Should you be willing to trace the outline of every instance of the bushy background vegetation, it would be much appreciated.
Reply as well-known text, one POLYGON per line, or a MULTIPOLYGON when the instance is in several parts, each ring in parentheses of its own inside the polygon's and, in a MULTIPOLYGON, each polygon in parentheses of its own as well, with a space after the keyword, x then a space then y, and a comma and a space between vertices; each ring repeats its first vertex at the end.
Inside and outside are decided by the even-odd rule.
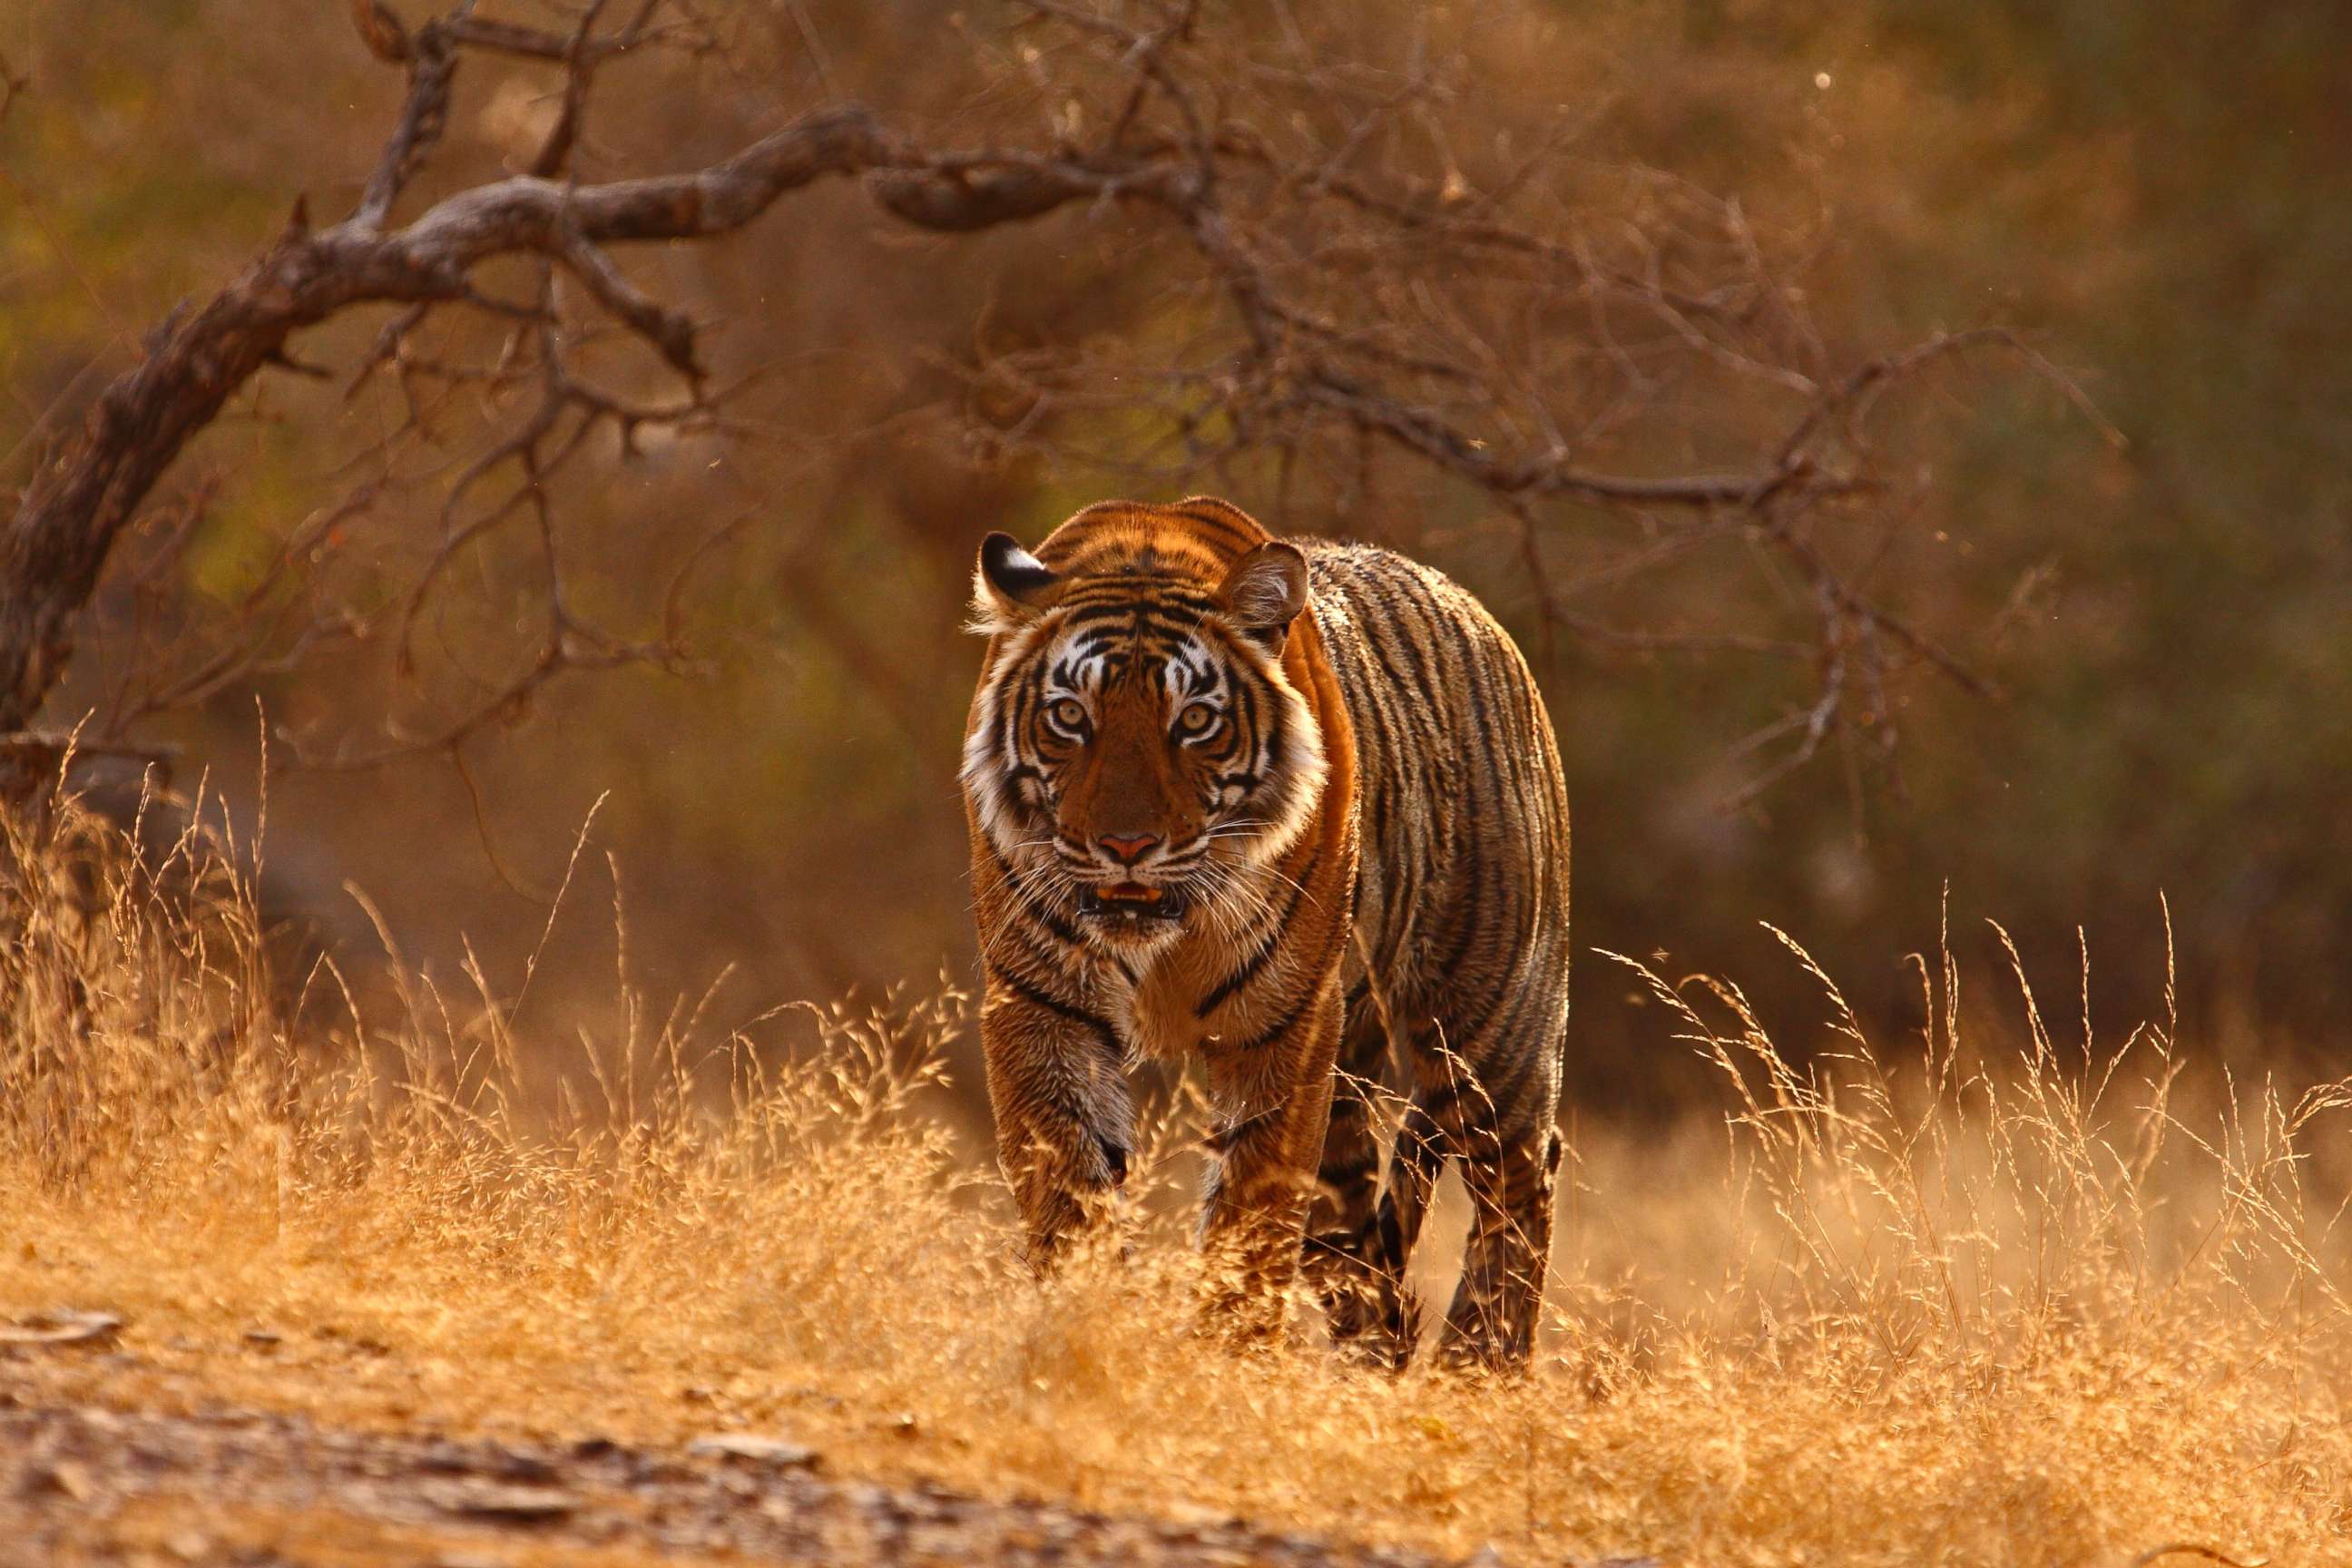
MULTIPOLYGON (((1882 565, 2003 689, 1990 701, 1923 681, 1906 699, 1899 780, 1828 751, 1817 764, 1728 816, 1733 742, 1803 697, 1802 674, 1731 656, 1638 655, 1559 637, 1543 664, 1576 800, 1581 944, 1735 966, 1761 957, 1759 910, 1804 935, 1874 1016, 1899 1021, 1912 1005, 1889 953, 1927 942, 1941 895, 2012 918, 2032 953, 2064 953, 2085 921, 2121 995, 2157 973, 2159 889, 2174 898, 2188 1016, 2231 1052, 2341 1043, 2352 831, 2336 796, 2352 762, 2347 500, 2347 111, 2333 73, 2352 41, 2340 6, 2055 3, 1820 8, 1759 1, 1530 4, 1366 12, 1366 28, 1458 52, 1499 122, 1569 110, 1579 158, 1671 171, 1824 239, 1804 285, 1826 336, 1857 353, 1990 321, 2035 329, 2131 441, 2119 452, 2032 379, 1952 378, 1916 416, 1936 480, 1882 565)), ((274 868, 292 903, 368 944, 342 880, 369 890, 414 958, 449 969, 464 931, 493 959, 517 958, 564 847, 601 795, 595 840, 619 857, 642 971, 688 986, 731 962, 740 1007, 962 964, 969 951, 952 760, 975 650, 954 633, 973 542, 992 526, 1031 536, 1125 479, 1074 463, 997 459, 971 440, 959 375, 979 342, 1181 334, 1143 249, 1064 217, 958 248, 885 232, 840 191, 726 245, 652 258, 648 276, 707 320, 718 370, 766 376, 723 463, 702 447, 659 449, 567 495, 579 572, 598 597, 628 603, 639 554, 740 509, 751 519, 694 587, 695 678, 633 671, 563 685, 467 756, 356 773, 290 771, 272 782, 274 868)), ((26 83, 0 122, 0 363, 14 474, 39 445, 38 415, 76 409, 176 298, 215 288, 278 226, 296 191, 339 210, 381 143, 397 84, 356 47, 341 8, 93 4, 18 6, 0 25, 0 51, 26 83)), ((740 6, 729 59, 607 81, 609 168, 686 167, 832 95, 859 96, 919 121, 965 107, 977 19, 944 5, 740 6)), ((342 493, 382 409, 278 376, 204 438, 174 481, 199 531, 160 633, 194 637, 250 588, 274 542, 342 493)), ((389 706, 376 670, 328 652, 140 727, 252 805, 257 695, 275 722, 331 737, 389 706)), ((1479 589, 1538 647, 1522 566, 1474 500, 1401 482, 1338 523, 1423 552, 1479 589)), ((1671 1103, 1697 1072, 1605 968, 1580 974, 1578 1089, 1591 1103, 1671 1103)), ((460 97, 444 181, 496 172, 550 113, 544 78, 481 68, 460 97)), ((1591 588, 1579 603, 1617 620, 1715 627, 1743 562, 1721 560, 1591 588)), ((121 580, 100 607, 101 636, 51 712, 62 723, 111 700, 108 659, 138 622, 121 580)), ((421 554, 451 459, 412 471, 380 504, 421 554)), ((375 324, 332 326, 319 357, 350 364, 375 324)), ((593 947, 560 931, 550 973, 584 973, 593 947)), ((1563 530, 1554 565, 1573 576, 1583 543, 1563 530)), ((460 658, 478 626, 433 628, 460 658)))

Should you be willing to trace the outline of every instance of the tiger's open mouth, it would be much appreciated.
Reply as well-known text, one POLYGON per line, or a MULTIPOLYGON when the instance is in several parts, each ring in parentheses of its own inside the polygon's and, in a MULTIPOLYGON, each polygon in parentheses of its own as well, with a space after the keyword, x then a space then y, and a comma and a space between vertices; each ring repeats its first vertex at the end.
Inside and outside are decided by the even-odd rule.
POLYGON ((1180 890, 1131 882, 1088 886, 1080 891, 1076 910, 1082 917, 1111 921, 1171 921, 1181 919, 1189 908, 1189 899, 1180 890))

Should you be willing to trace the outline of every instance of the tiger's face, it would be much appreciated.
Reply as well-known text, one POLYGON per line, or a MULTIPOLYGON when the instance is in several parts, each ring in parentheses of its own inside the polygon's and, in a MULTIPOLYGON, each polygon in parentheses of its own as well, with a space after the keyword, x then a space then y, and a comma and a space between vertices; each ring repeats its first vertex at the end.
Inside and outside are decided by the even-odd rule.
POLYGON ((1321 737, 1310 708, 1283 672, 1282 651, 1307 595, 1306 563, 1295 547, 1275 542, 1247 552, 1216 583, 1140 571, 1063 578, 1000 533, 984 544, 976 582, 976 626, 996 638, 967 739, 961 776, 982 826, 1022 891, 1096 944, 1128 949, 1156 947, 1197 922, 1238 925, 1265 897, 1263 869, 1289 847, 1314 813, 1325 778, 1321 737))

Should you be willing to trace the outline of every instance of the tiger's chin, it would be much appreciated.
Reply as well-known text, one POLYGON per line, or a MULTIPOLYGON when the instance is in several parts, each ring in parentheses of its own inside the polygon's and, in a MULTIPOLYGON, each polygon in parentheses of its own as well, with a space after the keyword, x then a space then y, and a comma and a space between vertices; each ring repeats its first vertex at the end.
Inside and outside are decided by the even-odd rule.
POLYGON ((1146 948, 1157 945, 1181 931, 1191 910, 1190 896, 1180 888, 1130 882, 1090 885, 1079 892, 1076 911, 1086 931, 1096 940, 1123 948, 1146 948))

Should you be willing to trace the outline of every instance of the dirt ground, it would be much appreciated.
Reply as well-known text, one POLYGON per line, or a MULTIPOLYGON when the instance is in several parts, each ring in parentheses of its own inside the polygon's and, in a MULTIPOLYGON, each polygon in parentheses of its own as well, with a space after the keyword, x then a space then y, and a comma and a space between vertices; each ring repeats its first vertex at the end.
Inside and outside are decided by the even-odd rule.
POLYGON ((720 1433, 669 1449, 624 1446, 594 1434, 530 1442, 433 1433, 336 1429, 300 1416, 168 1398, 181 1409, 124 1407, 122 1390, 155 1388, 135 1354, 106 1347, 102 1331, 77 1342, 0 1344, 0 1563, 10 1565, 194 1564, 527 1568, 539 1564, 701 1563, 1276 1565, 1282 1568, 1419 1568, 1438 1561, 1417 1553, 1265 1532, 1238 1521, 1118 1518, 1035 1500, 990 1500, 924 1485, 881 1486, 831 1473, 824 1456, 780 1433, 720 1433))

